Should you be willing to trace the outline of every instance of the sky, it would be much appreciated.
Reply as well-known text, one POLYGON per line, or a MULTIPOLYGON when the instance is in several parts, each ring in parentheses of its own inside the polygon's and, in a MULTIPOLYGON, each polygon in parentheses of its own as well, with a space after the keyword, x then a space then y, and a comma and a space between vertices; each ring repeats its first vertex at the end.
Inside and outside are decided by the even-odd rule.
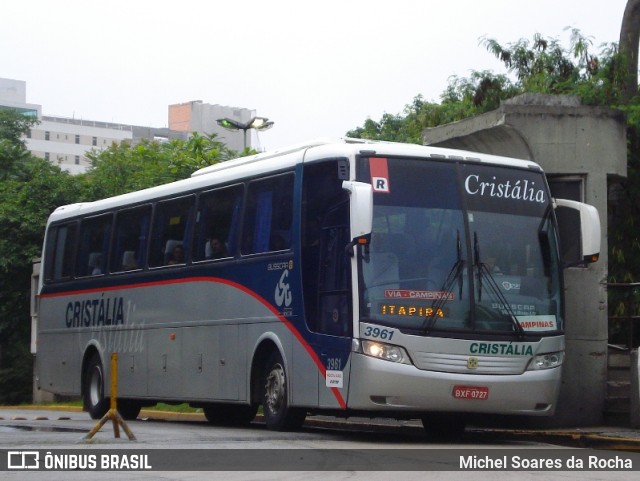
POLYGON ((480 43, 481 38, 492 38, 505 45, 536 34, 556 38, 568 46, 568 28, 576 28, 591 39, 596 53, 603 44, 617 42, 626 0, 326 0, 315 2, 300 0, 237 1, 203 0, 4 0, 2 7, 2 27, 0 31, 0 77, 26 81, 27 103, 42 105, 42 114, 155 127, 168 126, 168 105, 200 99, 205 103, 247 108, 274 121, 274 127, 254 137, 253 146, 265 151, 321 137, 343 137, 347 131, 363 125, 367 117, 378 121, 384 113, 399 114, 418 95, 437 103, 451 76, 468 77, 472 71, 489 70, 499 74, 507 71, 480 43))

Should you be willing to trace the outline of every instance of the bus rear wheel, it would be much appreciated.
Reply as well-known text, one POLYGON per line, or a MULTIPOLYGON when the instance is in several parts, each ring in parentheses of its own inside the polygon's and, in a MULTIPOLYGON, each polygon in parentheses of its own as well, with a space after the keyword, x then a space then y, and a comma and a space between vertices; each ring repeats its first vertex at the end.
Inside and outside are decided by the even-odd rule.
POLYGON ((246 405, 224 404, 213 403, 203 406, 203 412, 208 422, 213 425, 239 426, 244 425, 248 425, 256 416, 258 405, 246 405))
POLYGON ((110 400, 104 396, 104 370, 99 356, 96 352, 91 358, 87 366, 85 373, 83 399, 84 409, 88 412, 92 419, 100 419, 106 414, 109 408, 110 400))
POLYGON ((268 429, 280 431, 295 430, 303 425, 306 415, 306 411, 302 409, 289 406, 287 384, 287 375, 281 355, 277 351, 270 358, 266 365, 263 380, 264 382, 263 403, 265 422, 268 429))

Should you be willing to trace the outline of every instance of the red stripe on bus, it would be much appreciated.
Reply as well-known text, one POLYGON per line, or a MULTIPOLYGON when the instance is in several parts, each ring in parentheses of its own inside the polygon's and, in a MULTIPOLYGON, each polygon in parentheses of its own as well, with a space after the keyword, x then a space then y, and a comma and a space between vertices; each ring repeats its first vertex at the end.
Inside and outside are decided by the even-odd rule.
MULTIPOLYGON (((40 298, 51 298, 110 291, 130 289, 145 288, 164 285, 193 283, 196 282, 207 282, 224 284, 238 289, 251 296, 272 312, 287 328, 296 338, 308 353, 325 379, 326 379, 326 369, 314 350, 306 341, 295 327, 265 299, 243 285, 227 279, 211 277, 189 277, 187 278, 158 281, 153 281, 134 284, 62 292, 46 294, 42 294, 40 298)), ((341 408, 341 409, 347 409, 346 403, 338 387, 330 388, 341 408)))

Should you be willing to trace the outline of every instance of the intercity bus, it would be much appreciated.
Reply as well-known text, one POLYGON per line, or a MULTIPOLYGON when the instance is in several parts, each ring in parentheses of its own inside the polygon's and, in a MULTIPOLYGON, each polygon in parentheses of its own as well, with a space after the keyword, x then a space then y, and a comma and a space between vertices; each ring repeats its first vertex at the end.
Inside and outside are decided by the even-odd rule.
POLYGON ((51 214, 46 230, 39 287, 36 368, 39 388, 62 395, 81 395, 90 417, 101 418, 109 408, 110 353, 118 353, 118 408, 125 418, 136 418, 141 408, 161 401, 199 406, 212 424, 250 423, 262 404, 267 427, 276 431, 299 428, 308 414, 422 419, 425 429, 462 429, 467 415, 482 414, 550 416, 556 407, 564 349, 563 279, 556 211, 561 208, 575 213, 575 236, 564 247, 575 247, 577 263, 595 262, 601 245, 598 211, 582 203, 552 199, 543 171, 535 162, 424 146, 345 139, 333 142, 319 141, 224 162, 197 171, 188 179, 103 200, 60 207, 51 214))

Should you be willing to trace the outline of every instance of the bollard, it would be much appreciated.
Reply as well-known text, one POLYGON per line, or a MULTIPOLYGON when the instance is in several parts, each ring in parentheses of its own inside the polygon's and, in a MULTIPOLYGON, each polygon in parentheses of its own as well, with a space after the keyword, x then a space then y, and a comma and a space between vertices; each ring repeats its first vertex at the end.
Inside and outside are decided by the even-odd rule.
POLYGON ((630 426, 633 428, 640 428, 640 362, 639 349, 635 349, 631 351, 631 358, 630 375, 631 379, 630 402, 630 426))
POLYGON ((115 352, 111 354, 111 374, 110 378, 111 382, 110 409, 96 425, 82 440, 89 440, 101 429, 104 424, 110 420, 113 422, 114 438, 120 438, 120 434, 119 427, 121 426, 130 440, 135 441, 136 439, 126 423, 117 410, 117 384, 118 362, 118 356, 115 352))

